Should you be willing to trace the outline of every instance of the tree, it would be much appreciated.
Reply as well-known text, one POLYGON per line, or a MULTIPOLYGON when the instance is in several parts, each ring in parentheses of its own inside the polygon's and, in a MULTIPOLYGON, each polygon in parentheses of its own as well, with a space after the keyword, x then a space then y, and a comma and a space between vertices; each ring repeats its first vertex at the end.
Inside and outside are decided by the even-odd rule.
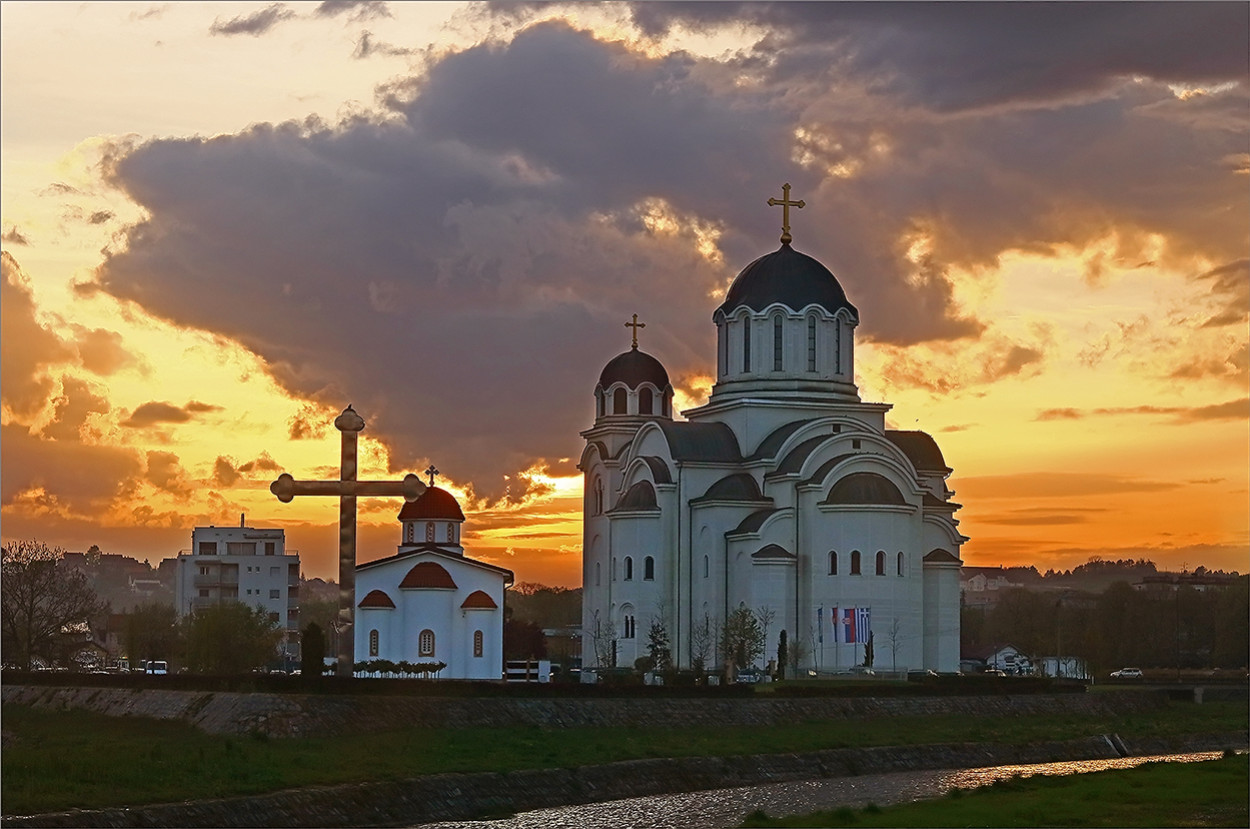
POLYGON ((301 666, 300 671, 302 676, 316 678, 321 676, 325 671, 326 638, 323 628, 315 622, 311 622, 303 631, 301 639, 301 666))
POLYGON ((705 614, 702 623, 694 625, 690 635, 692 667, 696 673, 701 674, 706 670, 709 657, 715 652, 716 636, 716 624, 705 614))
POLYGON ((599 612, 595 610, 590 632, 594 654, 596 660, 595 667, 604 668, 615 667, 616 659, 616 633, 614 624, 611 620, 605 621, 601 620, 599 612))
POLYGON ((762 656, 764 649, 764 637, 758 620, 753 612, 745 607, 741 607, 729 614, 726 620, 723 633, 723 652, 727 663, 738 669, 750 667, 762 656))
POLYGON ((263 665, 273 659, 281 632, 262 607, 250 608, 240 602, 227 602, 198 610, 182 622, 186 666, 193 671, 204 673, 229 674, 243 673, 257 666, 263 665))
POLYGON ((143 660, 171 660, 178 653, 180 644, 176 609, 172 604, 152 603, 138 606, 126 616, 123 631, 123 637, 126 653, 135 667, 143 660))
POLYGON ((63 630, 80 625, 105 612, 108 608, 97 596, 82 573, 63 565, 64 550, 33 540, 17 541, 3 547, 0 557, 0 627, 6 659, 29 671, 35 657, 49 659, 63 630))
POLYGON ((872 668, 875 658, 874 639, 875 634, 870 631, 865 647, 863 667, 872 668))
POLYGON ((777 653, 777 679, 782 680, 785 678, 788 655, 788 649, 787 634, 785 630, 780 630, 777 653))
POLYGON ((667 671, 671 665, 671 651, 668 631, 660 618, 652 617, 649 628, 647 647, 648 655, 651 661, 651 669, 659 671, 667 671))
POLYGON ((891 650, 892 662, 892 670, 897 672, 898 668, 897 663, 897 654, 900 643, 905 638, 902 633, 902 626, 899 617, 894 617, 889 628, 887 633, 891 650))
POLYGON ((760 627, 764 644, 766 649, 767 640, 770 628, 776 617, 776 612, 771 606, 763 605, 756 609, 755 614, 760 627))
POLYGON ((509 615, 503 626, 503 643, 505 658, 510 660, 533 659, 544 659, 547 655, 546 639, 541 627, 534 623, 513 618, 509 615))

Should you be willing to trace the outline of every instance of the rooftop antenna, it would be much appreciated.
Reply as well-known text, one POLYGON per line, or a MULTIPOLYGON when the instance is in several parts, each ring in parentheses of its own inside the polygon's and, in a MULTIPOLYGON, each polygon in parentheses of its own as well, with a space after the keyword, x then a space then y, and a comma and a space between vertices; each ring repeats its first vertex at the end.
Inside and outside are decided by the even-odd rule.
POLYGON ((245 528, 245 513, 241 513, 240 516, 240 528, 245 528))

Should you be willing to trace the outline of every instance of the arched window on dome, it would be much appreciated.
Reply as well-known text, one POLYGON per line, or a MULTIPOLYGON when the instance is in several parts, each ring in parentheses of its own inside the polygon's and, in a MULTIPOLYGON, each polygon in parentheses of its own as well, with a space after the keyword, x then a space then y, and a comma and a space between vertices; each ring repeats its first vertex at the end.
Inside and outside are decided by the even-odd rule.
POLYGON ((703 560, 703 577, 708 579, 709 575, 709 565, 710 561, 708 555, 704 555, 703 560))
POLYGON ((644 560, 644 566, 643 579, 647 581, 652 581, 655 577, 655 561, 653 556, 646 556, 644 560))
POLYGON ((379 632, 376 628, 370 631, 369 638, 369 656, 376 657, 379 655, 379 648, 380 644, 379 639, 379 632))
POLYGON ((597 416, 602 417, 605 413, 605 398, 603 392, 596 392, 596 400, 597 416))
POLYGON ((883 551, 879 551, 876 555, 876 575, 883 576, 885 575, 886 563, 886 555, 883 551))
POLYGON ((905 562, 904 553, 900 551, 897 554, 897 576, 905 576, 905 562))
POLYGON ((814 316, 810 316, 807 321, 807 372, 815 372, 817 369, 816 335, 817 329, 817 321, 814 316))
POLYGON ((830 551, 828 555, 828 575, 838 575, 838 555, 836 551, 830 551))
POLYGON ((473 638, 473 656, 479 658, 483 656, 484 650, 484 635, 482 630, 475 630, 473 638))
POLYGON ((646 415, 653 414, 653 394, 651 389, 647 387, 642 387, 638 393, 638 400, 639 414, 646 415))
POLYGON ((751 319, 748 314, 743 321, 743 372, 748 374, 751 370, 751 319))
POLYGON ((850 555, 850 574, 855 575, 861 575, 861 553, 857 550, 853 550, 850 555))
POLYGON ((779 315, 774 317, 773 324, 773 370, 777 372, 783 371, 783 318, 779 315))
POLYGON ((723 377, 729 374, 728 355, 728 329, 727 324, 723 322, 718 322, 718 355, 719 375, 723 377))
POLYGON ((630 581, 633 579, 633 561, 632 556, 626 556, 624 559, 624 581, 630 581))
POLYGON ((624 388, 618 388, 613 395, 613 414, 628 414, 627 393, 624 388))
POLYGON ((595 562, 595 585, 600 587, 601 583, 601 566, 599 562, 595 562))
POLYGON ((426 522, 426 542, 432 542, 435 540, 435 527, 434 522, 426 522))
POLYGON ((435 656, 435 635, 433 631, 429 629, 425 629, 420 632, 418 639, 418 655, 422 657, 431 657, 435 656))
POLYGON ((835 318, 834 325, 834 365, 836 374, 842 374, 842 328, 840 319, 835 318))

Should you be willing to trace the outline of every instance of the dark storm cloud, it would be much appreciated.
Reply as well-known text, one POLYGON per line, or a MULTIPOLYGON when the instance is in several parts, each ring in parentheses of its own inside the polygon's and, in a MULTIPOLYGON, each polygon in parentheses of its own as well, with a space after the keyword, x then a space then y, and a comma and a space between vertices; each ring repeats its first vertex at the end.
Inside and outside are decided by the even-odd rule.
MULTIPOLYGON (((893 344, 980 337, 986 325, 957 309, 948 273, 953 266, 993 265, 1006 250, 1044 252, 1118 234, 1125 254, 1136 253, 1148 233, 1167 233, 1171 249, 1229 262, 1245 251, 1244 194, 1226 159, 1243 151, 1235 110, 1210 103, 1245 96, 1238 88, 1183 102, 1154 79, 1044 107, 1024 106, 1037 92, 1017 92, 1016 104, 951 115, 951 105, 920 107, 909 90, 936 81, 905 76, 923 56, 897 57, 897 72, 884 80, 869 72, 868 41, 800 36, 782 25, 774 36, 790 42, 774 66, 748 56, 723 63, 678 54, 651 59, 556 22, 433 61, 424 74, 383 90, 389 118, 260 126, 212 139, 160 140, 116 152, 107 175, 148 213, 98 271, 102 288, 170 320, 232 336, 263 357, 286 388, 338 408, 350 400, 391 448, 396 467, 419 468, 432 459, 455 481, 472 481, 481 493, 502 493, 502 476, 543 458, 577 456, 577 430, 589 424, 594 380, 605 362, 628 344, 620 324, 636 311, 648 323, 641 346, 662 359, 678 386, 712 369, 715 295, 744 264, 776 247, 781 217, 763 204, 787 180, 809 205, 792 218, 796 247, 828 264, 862 312, 860 336, 893 344), (715 265, 693 253, 694 218, 706 222, 726 260, 715 265), (660 204, 672 208, 676 233, 655 230, 660 204), (1209 118, 1199 128, 1182 117, 1189 104, 1209 118), (908 250, 914 240, 927 242, 923 257, 908 250)), ((1039 369, 1045 354, 1042 343, 979 342, 978 383, 1039 369)), ((843 16, 882 43, 924 28, 910 17, 895 27, 880 22, 881 11, 855 7, 843 16)), ((961 10, 955 38, 993 40, 997 9, 975 27, 961 10)), ((831 16, 824 6, 815 10, 702 9, 690 14, 831 16)), ((1103 89, 1113 72, 1086 68, 1086 89, 1103 89)), ((1003 77, 1001 92, 968 91, 969 100, 1000 102, 1012 79, 1003 77)), ((308 413, 289 423, 294 438, 320 427, 308 413)), ((1087 36, 1096 42, 1115 32, 1095 29, 1087 36)), ((939 41, 948 30, 928 24, 939 41)))
POLYGON ((4 458, 4 473, 0 480, 0 503, 8 506, 22 500, 40 512, 67 510, 73 513, 94 515, 125 494, 142 468, 137 456, 133 450, 92 445, 70 440, 47 440, 31 434, 29 428, 16 422, 0 426, 0 453, 4 458))
POLYGON ((221 410, 217 407, 193 401, 184 406, 180 407, 167 402, 151 401, 137 407, 121 425, 133 428, 144 428, 165 423, 188 423, 197 414, 221 410))
POLYGON ((230 36, 241 34, 256 36, 263 34, 284 20, 294 17, 295 13, 285 7, 284 3, 274 3, 262 10, 246 15, 241 15, 225 20, 218 17, 210 27, 210 34, 230 36))
POLYGON ((74 354, 71 346, 37 319, 31 281, 8 251, 0 253, 0 269, 3 281, 0 297, 0 326, 4 333, 4 346, 0 353, 0 398, 18 417, 36 414, 44 405, 55 384, 48 372, 49 366, 72 361, 74 354))

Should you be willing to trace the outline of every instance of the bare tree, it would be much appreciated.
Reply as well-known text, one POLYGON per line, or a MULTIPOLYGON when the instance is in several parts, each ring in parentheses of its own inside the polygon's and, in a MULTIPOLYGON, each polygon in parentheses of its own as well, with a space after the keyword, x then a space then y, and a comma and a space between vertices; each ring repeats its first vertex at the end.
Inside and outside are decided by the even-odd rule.
POLYGON ((718 627, 706 613, 702 622, 694 625, 690 635, 692 668, 697 673, 702 674, 707 668, 707 661, 715 651, 718 638, 716 627, 718 627))
POLYGON ((894 617, 888 630, 887 634, 892 656, 892 670, 897 672, 897 652, 901 642, 908 638, 903 635, 902 630, 901 622, 898 617, 894 617))
POLYGON ((0 562, 0 614, 6 659, 11 659, 22 668, 29 670, 33 658, 50 656, 63 632, 86 623, 107 610, 90 586, 84 573, 63 564, 64 550, 31 540, 14 542, 3 547, 0 562))
POLYGON ((771 606, 763 605, 755 610, 755 615, 762 633, 765 651, 766 651, 769 631, 772 624, 776 618, 776 612, 771 606))
POLYGON ((615 646, 616 634, 614 622, 601 620, 599 611, 595 610, 592 619, 591 635, 596 662, 596 667, 615 667, 615 646))

